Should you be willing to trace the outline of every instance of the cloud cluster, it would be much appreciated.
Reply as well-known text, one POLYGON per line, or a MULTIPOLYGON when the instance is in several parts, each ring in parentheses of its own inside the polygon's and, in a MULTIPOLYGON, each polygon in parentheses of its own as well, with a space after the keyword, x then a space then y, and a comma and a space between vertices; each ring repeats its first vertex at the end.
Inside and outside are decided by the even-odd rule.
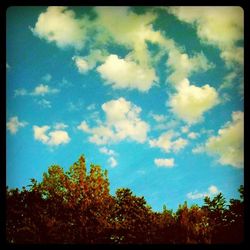
POLYGON ((159 139, 150 139, 149 142, 150 147, 157 147, 168 153, 172 151, 174 152, 178 152, 185 147, 188 143, 188 141, 187 140, 182 138, 174 139, 177 135, 177 134, 172 131, 169 131, 162 134, 157 138, 159 139))
POLYGON ((172 158, 168 158, 170 159, 166 158, 164 159, 160 158, 156 158, 155 160, 154 158, 154 162, 157 167, 171 168, 174 167, 175 163, 174 164, 174 159, 172 158))
POLYGON ((184 79, 178 86, 177 89, 177 93, 170 96, 169 106, 170 106, 173 113, 186 122, 190 124, 196 123, 202 120, 203 116, 203 113, 209 110, 219 103, 219 99, 218 94, 215 89, 207 84, 201 87, 198 87, 189 83, 188 79, 184 79))
POLYGON ((86 36, 91 37, 86 33, 91 31, 92 43, 89 56, 74 56, 73 60, 79 72, 85 74, 91 69, 93 69, 98 61, 103 63, 96 70, 105 81, 106 84, 110 84, 114 88, 138 89, 140 91, 147 91, 158 82, 158 77, 155 70, 154 65, 163 55, 168 54, 167 67, 172 71, 167 80, 175 85, 184 79, 189 77, 193 72, 201 71, 205 71, 213 67, 213 64, 209 62, 203 53, 197 53, 192 56, 190 56, 177 46, 174 40, 168 38, 159 31, 154 29, 153 24, 158 16, 156 12, 150 11, 143 14, 137 14, 128 7, 95 7, 96 18, 90 22, 87 18, 77 19, 74 11, 64 7, 50 7, 43 13, 41 13, 33 30, 34 34, 49 41, 54 41, 60 47, 64 47, 69 45, 79 49, 83 47, 84 41, 86 36), (110 41, 126 47, 129 51, 127 55, 123 58, 119 58, 117 55, 108 53, 103 45, 110 41), (153 55, 148 47, 149 42, 160 47, 159 52, 153 55))
POLYGON ((11 134, 16 134, 19 129, 19 128, 24 127, 27 125, 28 125, 28 123, 24 121, 21 122, 21 120, 20 122, 17 116, 13 116, 15 117, 11 117, 7 123, 6 126, 8 130, 9 130, 11 134))
POLYGON ((102 109, 105 113, 106 120, 100 123, 99 126, 91 128, 88 125, 86 121, 82 121, 80 125, 76 128, 90 134, 89 141, 96 144, 100 145, 118 142, 123 140, 128 139, 141 143, 145 142, 147 138, 147 133, 150 128, 148 124, 142 120, 141 120, 139 116, 141 111, 141 108, 123 98, 118 99, 107 102, 102 105, 102 109))
POLYGON ((52 6, 48 7, 46 11, 40 14, 34 28, 30 28, 34 34, 40 38, 44 39, 49 42, 55 42, 57 46, 62 48, 64 47, 71 46, 77 49, 82 49, 84 45, 86 38, 86 32, 85 28, 87 21, 86 19, 77 19, 74 11, 70 10, 66 7, 60 6, 52 6))
POLYGON ((51 129, 51 127, 46 125, 44 126, 39 126, 33 125, 34 139, 40 141, 44 144, 48 145, 49 146, 56 146, 69 143, 70 139, 70 138, 67 132, 61 129, 63 127, 59 124, 57 124, 54 128, 54 129, 49 132, 47 131, 51 129), (58 128, 60 128, 59 129, 55 129, 58 128))
POLYGON ((196 191, 194 192, 190 192, 187 194, 187 198, 192 200, 197 199, 205 198, 207 195, 208 197, 211 196, 218 194, 219 192, 218 188, 214 185, 212 185, 208 188, 208 192, 200 192, 196 191))
POLYGON ((205 151, 209 154, 217 157, 219 163, 223 165, 230 165, 237 168, 243 168, 244 164, 244 115, 242 111, 232 112, 232 121, 227 123, 218 131, 218 135, 210 137, 205 144, 205 151))
POLYGON ((232 62, 236 62, 242 64, 243 62, 243 48, 237 46, 237 42, 243 40, 244 25, 243 20, 243 10, 239 7, 231 7, 227 6, 225 7, 173 7, 166 9, 170 12, 176 16, 180 20, 192 24, 196 26, 198 36, 202 39, 203 42, 216 46, 221 50, 221 56, 229 66, 232 62))
POLYGON ((127 7, 96 7, 95 10, 98 17, 96 23, 97 26, 102 27, 101 31, 103 32, 101 39, 112 37, 111 38, 117 43, 125 46, 131 50, 130 57, 137 63, 142 66, 149 66, 151 61, 151 60, 146 41, 149 41, 153 43, 161 43, 163 39, 162 34, 158 31, 154 31, 152 25, 153 21, 158 17, 151 12, 139 15, 133 12, 127 7))

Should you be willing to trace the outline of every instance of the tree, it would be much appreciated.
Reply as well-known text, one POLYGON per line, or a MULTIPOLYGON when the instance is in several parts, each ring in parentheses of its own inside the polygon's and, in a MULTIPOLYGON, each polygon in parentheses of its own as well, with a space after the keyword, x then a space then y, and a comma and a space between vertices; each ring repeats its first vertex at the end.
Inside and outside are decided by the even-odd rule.
POLYGON ((112 222, 114 230, 112 236, 111 235, 112 240, 116 243, 147 243, 150 239, 150 235, 147 235, 150 233, 151 213, 151 209, 146 203, 144 197, 137 197, 132 194, 132 191, 126 188, 121 188, 116 191, 115 204, 112 210, 112 222))
POLYGON ((41 183, 32 178, 28 189, 6 189, 6 238, 9 243, 108 243, 121 244, 142 243, 146 244, 159 243, 163 244, 176 243, 239 243, 243 241, 244 229, 244 186, 239 187, 240 199, 230 199, 228 206, 225 199, 221 193, 212 199, 208 196, 204 200, 204 206, 200 207, 196 205, 188 207, 186 202, 178 208, 175 213, 164 205, 162 212, 154 212, 143 197, 136 197, 129 188, 119 188, 113 197, 110 193, 107 171, 103 171, 100 166, 92 164, 88 173, 83 154, 66 172, 59 165, 52 165, 44 175, 41 183))

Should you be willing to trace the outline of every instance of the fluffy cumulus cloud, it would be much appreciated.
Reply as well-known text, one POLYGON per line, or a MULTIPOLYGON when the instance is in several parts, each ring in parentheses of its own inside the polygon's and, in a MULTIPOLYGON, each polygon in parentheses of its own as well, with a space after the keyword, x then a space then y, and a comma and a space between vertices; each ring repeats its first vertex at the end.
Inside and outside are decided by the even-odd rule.
POLYGON ((215 195, 219 193, 219 192, 218 188, 214 185, 212 185, 208 188, 207 192, 200 192, 196 191, 194 192, 190 192, 187 194, 187 198, 192 200, 197 199, 201 199, 206 197, 207 196, 209 197, 215 195))
POLYGON ((105 112, 106 120, 100 123, 99 126, 90 128, 86 121, 82 121, 80 125, 76 128, 90 134, 91 134, 89 141, 99 145, 117 142, 128 139, 141 143, 145 142, 147 138, 147 133, 150 128, 148 124, 142 120, 141 120, 139 116, 141 111, 141 108, 137 106, 123 98, 118 99, 107 102, 102 105, 102 110, 105 112))
POLYGON ((117 55, 110 54, 112 55, 108 56, 104 64, 100 65, 97 69, 101 76, 106 82, 106 84, 111 84, 113 88, 118 89, 126 88, 131 89, 137 89, 140 91, 148 91, 154 84, 158 80, 155 73, 154 69, 142 66, 126 58, 121 60, 117 55))
POLYGON ((231 7, 225 6, 227 7, 176 7, 168 8, 168 12, 169 11, 182 21, 195 25, 197 29, 197 35, 201 38, 203 42, 213 45, 217 46, 221 51, 221 56, 229 66, 232 62, 236 62, 242 64, 243 62, 243 48, 236 45, 238 41, 243 41, 244 30, 243 15, 244 15, 243 10, 239 7, 231 7))
POLYGON ((218 135, 210 137, 205 144, 204 148, 207 153, 211 155, 216 157, 219 163, 223 165, 230 165, 237 168, 243 168, 244 164, 244 113, 240 111, 232 112, 232 121, 227 123, 218 131, 218 135))
POLYGON ((21 127, 25 127, 28 123, 24 121, 19 121, 18 117, 16 116, 12 117, 11 117, 7 123, 6 126, 8 130, 9 130, 11 134, 16 134, 21 127))
POLYGON ((157 147, 168 153, 172 151, 174 152, 178 152, 185 147, 188 143, 188 141, 182 138, 175 139, 173 138, 176 138, 177 134, 172 131, 169 131, 162 134, 156 139, 150 139, 149 142, 150 147, 157 147))
POLYGON ((177 93, 170 96, 169 106, 171 107, 172 112, 178 116, 181 119, 190 124, 196 123, 202 120, 204 113, 212 108, 219 103, 219 99, 218 94, 215 89, 207 84, 201 87, 198 87, 189 83, 188 79, 184 79, 178 86, 177 89, 177 93))
POLYGON ((55 42, 58 47, 62 48, 67 46, 71 46, 77 49, 82 49, 85 41, 85 36, 86 32, 85 27, 88 20, 81 19, 77 19, 75 13, 67 7, 59 6, 51 6, 53 7, 48 7, 46 11, 40 14, 34 28, 31 28, 32 32, 37 36, 50 42, 55 42))
POLYGON ((56 146, 69 143, 70 139, 70 138, 67 132, 63 130, 52 130, 49 132, 47 131, 51 129, 51 127, 46 125, 44 126, 40 126, 40 127, 35 125, 34 127, 33 125, 34 139, 40 141, 44 144, 48 145, 49 146, 56 146))
POLYGON ((154 162, 157 167, 161 167, 170 168, 174 167, 175 163, 174 164, 174 159, 172 158, 168 158, 170 159, 166 158, 164 159, 160 158, 156 158, 155 160, 154 158, 154 162))

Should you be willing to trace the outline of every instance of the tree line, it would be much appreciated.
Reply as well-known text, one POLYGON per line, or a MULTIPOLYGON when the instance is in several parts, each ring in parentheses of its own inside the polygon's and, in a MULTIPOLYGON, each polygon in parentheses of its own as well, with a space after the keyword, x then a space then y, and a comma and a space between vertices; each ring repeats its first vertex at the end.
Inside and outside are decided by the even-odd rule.
POLYGON ((87 173, 85 159, 83 155, 66 172, 59 165, 52 165, 44 175, 41 183, 32 178, 29 188, 15 189, 6 188, 6 239, 8 243, 47 243, 69 244, 73 243, 84 244, 190 244, 239 243, 243 242, 244 230, 244 186, 239 187, 240 199, 232 199, 227 203, 221 192, 213 198, 205 197, 203 206, 193 205, 189 208, 186 202, 180 205, 175 213, 164 206, 162 212, 154 212, 144 198, 135 196, 130 189, 124 188, 117 189, 115 196, 110 194, 107 172, 102 170, 100 166, 91 164, 89 173, 87 173))

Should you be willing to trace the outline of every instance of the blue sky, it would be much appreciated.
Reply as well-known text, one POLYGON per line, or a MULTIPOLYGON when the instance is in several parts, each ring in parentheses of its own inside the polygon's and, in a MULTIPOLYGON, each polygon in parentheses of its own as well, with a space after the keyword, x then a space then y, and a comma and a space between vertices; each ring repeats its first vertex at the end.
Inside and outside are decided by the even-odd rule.
POLYGON ((39 180, 50 165, 57 164, 67 170, 83 153, 86 157, 88 168, 91 163, 97 164, 108 170, 112 195, 118 187, 129 187, 137 196, 144 196, 150 206, 155 210, 160 211, 165 203, 169 209, 175 209, 186 200, 190 206, 195 203, 201 205, 205 196, 212 197, 222 191, 227 199, 238 196, 237 189, 244 181, 244 145, 243 126, 244 122, 243 45, 243 9, 235 7, 61 7, 12 7, 7 10, 6 63, 6 92, 7 186, 20 188, 29 184, 30 177, 39 180))

